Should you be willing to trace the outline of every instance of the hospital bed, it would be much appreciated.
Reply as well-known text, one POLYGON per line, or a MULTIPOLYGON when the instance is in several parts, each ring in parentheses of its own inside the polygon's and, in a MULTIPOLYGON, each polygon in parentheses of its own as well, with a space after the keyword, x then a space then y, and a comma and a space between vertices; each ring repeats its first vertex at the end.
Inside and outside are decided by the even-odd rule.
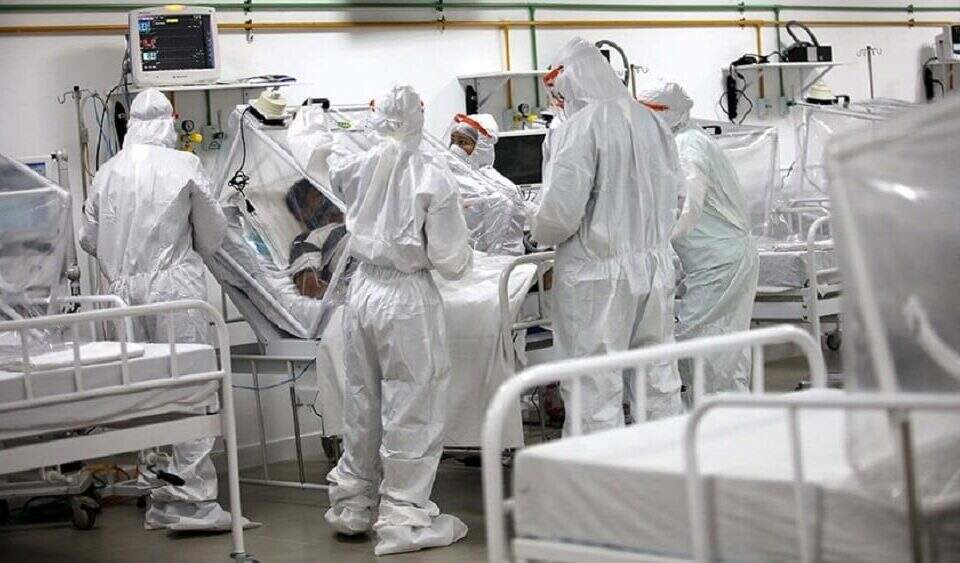
POLYGON ((835 191, 830 195, 842 268, 848 288, 848 346, 843 360, 849 381, 845 391, 824 389, 826 375, 818 344, 798 327, 782 326, 533 368, 508 382, 493 401, 484 429, 485 499, 491 562, 539 560, 574 561, 951 561, 960 559, 960 326, 957 316, 960 238, 955 228, 960 202, 955 183, 960 164, 954 157, 960 113, 959 99, 896 118, 882 128, 854 130, 839 137, 829 150, 827 165, 835 191), (504 499, 502 469, 492 462, 499 447, 499 410, 526 387, 557 379, 575 383, 579 377, 601 370, 640 367, 657 361, 694 358, 695 382, 702 379, 702 355, 750 345, 754 353, 754 392, 762 380, 761 346, 784 342, 799 345, 810 367, 814 389, 783 395, 718 395, 698 402, 690 415, 530 447, 516 456, 512 499, 504 499), (514 539, 508 542, 507 515, 512 515, 514 539))
MULTIPOLYGON (((230 510, 235 517, 241 514, 230 357, 226 325, 213 307, 197 300, 92 311, 0 322, 0 333, 16 333, 24 342, 34 331, 57 330, 72 335, 69 342, 45 354, 31 356, 29 346, 21 346, 17 366, 5 365, 0 370, 0 476, 41 468, 45 470, 53 466, 204 438, 223 436, 226 453, 230 510), (173 343, 153 344, 128 343, 122 321, 131 317, 183 312, 189 310, 201 312, 213 323, 217 335, 215 346, 173 343), (93 323, 113 323, 121 336, 119 341, 81 341, 81 327, 93 323)), ((237 561, 253 561, 245 551, 240 518, 233 518, 232 558, 237 561)), ((25 494, 39 485, 35 482, 12 481, 5 485, 18 489, 17 494, 25 494)), ((79 509, 95 513, 96 507, 82 503, 79 509)))
MULTIPOLYGON (((302 444, 297 457, 302 471, 299 481, 282 483, 269 478, 260 394, 267 388, 287 387, 294 418, 295 441, 301 443, 297 410, 308 406, 321 417, 324 448, 329 458, 337 455, 335 437, 342 433, 343 368, 339 308, 344 293, 335 282, 321 300, 300 295, 284 268, 282 241, 292 239, 296 228, 284 225, 286 210, 283 206, 285 190, 294 182, 305 179, 341 210, 344 204, 328 189, 326 178, 310 169, 309 162, 289 146, 287 127, 263 125, 240 107, 232 115, 230 125, 234 142, 218 164, 214 187, 228 217, 229 228, 225 244, 207 264, 232 304, 257 336, 258 343, 233 349, 238 369, 253 374, 258 413, 258 428, 265 478, 248 480, 256 483, 311 488, 326 487, 306 482, 303 473, 302 444), (228 183, 243 162, 248 181, 242 194, 228 183), (302 374, 312 366, 317 374, 317 382, 308 384, 302 374)), ((517 319, 525 298, 536 279, 537 266, 523 263, 510 267, 517 257, 475 253, 474 268, 465 279, 453 282, 434 276, 444 300, 449 347, 453 367, 447 411, 455 414, 447 426, 446 445, 450 448, 478 448, 483 409, 499 383, 513 372, 511 347, 502 342, 502 315, 517 319), (511 272, 504 285, 500 283, 506 270, 511 272)), ((328 109, 337 127, 353 128, 368 110, 368 106, 343 106, 328 109)), ((518 405, 511 442, 516 445, 523 443, 518 405)), ((426 140, 431 151, 447 150, 429 135, 426 140)), ((470 181, 487 182, 473 173, 470 181)))
MULTIPOLYGON (((53 466, 208 437, 223 436, 226 453, 230 503, 235 517, 232 528, 232 557, 238 561, 252 561, 243 544, 229 342, 225 323, 213 307, 197 300, 127 307, 113 297, 64 297, 66 267, 74 264, 70 196, 65 190, 19 163, 0 154, 0 303, 0 469, 2 497, 49 493, 50 484, 62 483, 64 493, 76 492, 88 483, 46 470, 53 466), (182 315, 190 311, 205 316, 216 329, 216 346, 175 343, 171 322, 166 344, 132 343, 129 318, 158 315, 182 315), (71 304, 108 304, 113 308, 66 314, 57 312, 62 305, 71 304), (40 480, 25 478, 21 473, 40 468, 40 480), (101 338, 104 323, 117 338, 101 338)), ((74 499, 75 522, 80 527, 92 527, 98 507, 93 497, 74 499)))
POLYGON ((758 243, 759 255, 759 271, 752 320, 759 323, 786 322, 807 324, 814 334, 822 334, 821 324, 828 322, 835 327, 827 336, 827 346, 835 350, 840 347, 839 316, 841 285, 836 270, 836 259, 828 227, 829 211, 824 205, 825 196, 807 201, 782 202, 783 192, 780 188, 778 132, 774 127, 746 126, 714 121, 694 120, 695 124, 714 135, 735 168, 743 189, 751 225, 751 231, 758 243))
MULTIPOLYGON (((788 325, 534 367, 505 383, 491 405, 484 429, 484 493, 489 561, 625 562, 708 561, 902 561, 910 559, 911 532, 906 505, 874 498, 856 486, 859 468, 845 456, 844 416, 855 410, 960 412, 960 397, 850 394, 824 388, 827 375, 816 343, 806 332, 788 325), (764 346, 787 343, 799 346, 813 373, 814 389, 786 395, 721 395, 701 401, 691 414, 524 448, 515 457, 511 499, 505 496, 503 468, 499 461, 500 410, 528 388, 554 381, 572 382, 601 370, 620 369, 685 358, 697 359, 708 353, 751 346, 756 358, 764 346)), ((938 530, 936 540, 943 562, 960 556, 960 534, 955 530, 938 530)), ((925 511, 924 517, 934 520, 957 508, 942 506, 925 511)), ((918 464, 931 461, 918 453, 930 450, 930 443, 914 443, 918 464)), ((755 377, 763 377, 762 363, 754 368, 755 377)), ((922 541, 933 541, 930 527, 922 541)))

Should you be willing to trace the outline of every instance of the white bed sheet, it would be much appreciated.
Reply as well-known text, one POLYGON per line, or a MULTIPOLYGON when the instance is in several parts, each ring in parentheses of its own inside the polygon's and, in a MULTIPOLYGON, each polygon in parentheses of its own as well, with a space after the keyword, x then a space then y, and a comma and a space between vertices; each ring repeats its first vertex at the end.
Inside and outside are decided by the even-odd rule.
MULTIPOLYGON (((670 556, 691 556, 691 540, 681 443, 686 416, 533 447, 521 451, 516 460, 514 478, 518 536, 575 542, 670 556)), ((708 480, 708 502, 714 507, 716 536, 712 539, 716 555, 722 559, 742 561, 790 561, 798 558, 786 417, 781 411, 736 409, 716 411, 705 419, 700 436, 701 467, 708 480)), ((860 493, 844 451, 843 415, 837 411, 802 411, 800 418, 807 482, 816 483, 810 497, 819 521, 814 533, 818 561, 899 562, 909 560, 906 515, 898 508, 860 493)), ((960 561, 960 533, 941 533, 941 560, 960 561)), ((806 394, 827 394, 840 392, 817 390, 806 394)))
MULTIPOLYGON (((175 412, 199 412, 209 407, 214 409, 218 407, 217 382, 209 382, 181 387, 144 391, 128 394, 0 413, 0 439, 105 423, 125 418, 175 412)), ((167 378, 169 374, 170 344, 140 344, 145 354, 128 362, 131 382, 141 382, 167 378)), ((211 346, 199 344, 177 344, 177 369, 180 376, 215 371, 217 366, 214 350, 211 346)), ((66 368, 31 375, 34 398, 75 392, 73 368, 66 368)), ((121 362, 115 361, 83 367, 85 391, 122 385, 121 362)), ((26 399, 22 373, 0 371, 0 404, 26 399)))
MULTIPOLYGON (((808 255, 806 250, 782 250, 760 249, 760 255, 758 289, 761 293, 775 293, 792 289, 803 288, 807 282, 807 269, 808 255)), ((820 270, 837 266, 837 262, 835 252, 831 250, 820 250, 815 253, 815 267, 820 270)))

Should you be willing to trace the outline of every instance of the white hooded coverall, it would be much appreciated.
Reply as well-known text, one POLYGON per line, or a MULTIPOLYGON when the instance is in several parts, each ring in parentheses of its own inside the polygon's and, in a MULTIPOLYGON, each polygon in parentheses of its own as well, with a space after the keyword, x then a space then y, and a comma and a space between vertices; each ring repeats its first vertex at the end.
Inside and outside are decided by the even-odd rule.
POLYGON ((431 156, 421 149, 423 110, 419 96, 409 86, 397 86, 375 104, 371 122, 377 143, 365 153, 350 156, 332 139, 322 150, 329 151, 330 184, 347 202, 346 225, 351 237, 349 253, 360 263, 350 282, 344 313, 346 385, 344 455, 328 476, 331 507, 324 518, 340 533, 355 534, 374 529, 378 536, 377 555, 448 545, 462 538, 468 530, 459 518, 441 513, 430 497, 443 446, 445 393, 450 375, 441 298, 429 271, 435 269, 447 279, 459 279, 472 265, 472 253, 455 180, 443 156, 431 156), (372 519, 379 496, 379 515, 375 524, 372 519))
MULTIPOLYGON (((207 299, 202 256, 209 256, 218 249, 226 233, 226 219, 211 194, 198 157, 175 149, 177 137, 171 104, 161 92, 150 88, 137 95, 130 108, 130 121, 122 150, 102 166, 94 178, 91 193, 85 204, 80 243, 83 249, 97 258, 110 293, 119 296, 130 306, 186 299, 207 299)), ((230 515, 217 504, 217 473, 209 456, 214 444, 213 438, 175 445, 171 463, 161 468, 186 480, 181 488, 170 485, 153 489, 145 524, 146 528, 197 529, 229 529, 230 515)), ((153 317, 132 317, 134 342, 168 342, 168 329, 172 329, 176 343, 204 343, 207 338, 207 321, 198 311, 153 317)))
MULTIPOLYGON (((639 99, 661 110, 661 116, 675 132, 677 147, 686 182, 687 192, 682 211, 672 235, 673 244, 683 267, 685 292, 678 308, 677 340, 687 340, 698 337, 725 334, 749 329, 759 272, 759 256, 755 239, 751 235, 745 197, 735 170, 719 144, 699 127, 689 124, 689 113, 693 104, 681 86, 671 82, 657 81, 637 94, 639 99)), ((747 349, 713 354, 704 357, 704 392, 750 391, 751 351, 747 349)), ((694 389, 692 361, 684 360, 679 363, 681 376, 688 389, 694 389)))
MULTIPOLYGON (((577 38, 568 43, 557 56, 551 68, 559 70, 551 94, 562 99, 566 119, 548 134, 544 149, 543 187, 540 204, 532 219, 531 236, 542 245, 557 245, 555 292, 555 341, 558 358, 584 357, 673 341, 674 268, 670 256, 669 237, 674 221, 678 185, 681 180, 672 135, 652 112, 633 100, 608 63, 593 45, 577 38)), ((622 373, 603 373, 583 378, 583 432, 590 432, 623 425, 624 387, 622 373)), ((680 380, 674 361, 648 368, 647 417, 656 418, 681 413, 680 380)), ((570 384, 561 387, 569 414, 570 384)), ((569 434, 572 417, 567 416, 564 431, 569 434)))
POLYGON ((449 149, 470 167, 490 182, 485 184, 478 184, 467 179, 461 183, 460 188, 465 217, 476 249, 487 253, 519 255, 524 254, 523 233, 525 220, 524 203, 522 196, 516 185, 497 171, 493 166, 495 159, 495 145, 498 139, 497 123, 487 114, 469 116, 457 114, 444 136, 444 142, 449 143, 451 133, 458 131, 471 137, 476 143, 473 152, 469 155, 457 145, 452 145, 449 149))

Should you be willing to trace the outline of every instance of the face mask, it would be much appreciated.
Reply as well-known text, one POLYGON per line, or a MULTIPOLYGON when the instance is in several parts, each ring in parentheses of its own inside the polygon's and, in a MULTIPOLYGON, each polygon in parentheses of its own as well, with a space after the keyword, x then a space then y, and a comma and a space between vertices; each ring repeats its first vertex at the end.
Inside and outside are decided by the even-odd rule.
POLYGON ((450 146, 450 151, 457 156, 462 159, 467 160, 469 159, 469 155, 465 152, 463 148, 458 145, 454 144, 450 146))

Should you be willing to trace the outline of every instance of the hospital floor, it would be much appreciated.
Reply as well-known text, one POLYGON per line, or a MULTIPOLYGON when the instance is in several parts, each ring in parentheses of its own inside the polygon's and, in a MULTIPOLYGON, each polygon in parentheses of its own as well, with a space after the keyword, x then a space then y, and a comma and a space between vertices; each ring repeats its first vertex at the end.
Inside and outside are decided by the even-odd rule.
MULTIPOLYGON (((329 502, 324 492, 261 487, 244 485, 242 492, 245 515, 265 525, 245 532, 246 549, 264 563, 325 561, 343 563, 376 562, 464 563, 485 561, 481 473, 478 468, 470 468, 455 460, 444 460, 438 472, 434 496, 441 509, 462 518, 470 530, 466 538, 450 547, 379 558, 373 555, 374 538, 344 539, 334 535, 322 519, 329 502)), ((145 531, 142 527, 143 513, 131 500, 105 506, 95 530, 79 531, 67 525, 28 530, 0 529, 0 563, 102 563, 192 563, 229 561, 230 534, 194 534, 172 535, 162 531, 145 531)), ((808 371, 801 360, 788 359, 768 363, 768 390, 792 390, 808 371)), ((290 461, 271 466, 271 478, 296 480, 296 465, 290 461)), ((321 481, 330 466, 325 460, 307 463, 307 475, 310 480, 321 481)), ((828 355, 828 364, 835 368, 837 359, 828 355)), ((227 499, 224 490, 220 499, 227 499)))

